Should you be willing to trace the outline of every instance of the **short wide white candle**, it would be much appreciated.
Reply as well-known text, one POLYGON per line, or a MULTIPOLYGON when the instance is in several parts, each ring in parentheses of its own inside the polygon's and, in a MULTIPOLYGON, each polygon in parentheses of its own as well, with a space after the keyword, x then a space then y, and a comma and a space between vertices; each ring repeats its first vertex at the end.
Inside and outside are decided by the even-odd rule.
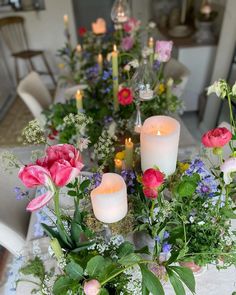
POLYGON ((91 192, 91 199, 93 211, 96 218, 100 221, 104 223, 111 223, 118 222, 126 216, 128 209, 127 192, 127 188, 125 183, 122 177, 115 173, 105 173, 103 175, 101 184, 91 192))
POLYGON ((166 116, 154 116, 145 120, 145 121, 141 129, 140 141, 141 149, 141 162, 142 170, 144 171, 155 166, 159 168, 161 172, 165 173, 166 176, 173 174, 175 172, 178 152, 178 148, 180 131, 180 125, 178 121, 170 117, 166 116))

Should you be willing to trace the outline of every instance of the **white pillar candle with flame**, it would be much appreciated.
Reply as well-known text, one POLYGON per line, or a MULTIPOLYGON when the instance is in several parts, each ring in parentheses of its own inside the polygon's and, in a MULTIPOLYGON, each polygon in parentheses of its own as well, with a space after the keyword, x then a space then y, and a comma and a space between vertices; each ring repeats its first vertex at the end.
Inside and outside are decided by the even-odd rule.
POLYGON ((93 211, 96 218, 100 221, 104 223, 111 223, 118 222, 126 216, 128 209, 127 192, 127 188, 125 183, 122 177, 115 173, 105 173, 103 175, 101 184, 91 192, 91 199, 93 211))
POLYGON ((178 121, 170 117, 166 116, 154 116, 145 120, 141 130, 140 140, 141 150, 141 162, 142 170, 144 171, 155 166, 156 166, 167 176, 172 174, 175 172, 178 152, 178 148, 180 131, 180 125, 178 121))

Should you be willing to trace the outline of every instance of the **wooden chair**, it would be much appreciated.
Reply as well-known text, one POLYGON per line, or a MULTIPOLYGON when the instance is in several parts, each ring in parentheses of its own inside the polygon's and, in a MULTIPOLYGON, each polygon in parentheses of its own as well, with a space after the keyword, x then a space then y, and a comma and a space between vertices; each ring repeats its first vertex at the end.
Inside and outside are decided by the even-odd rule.
POLYGON ((56 84, 55 79, 49 65, 42 50, 33 50, 29 49, 27 37, 24 24, 24 18, 19 16, 9 16, 11 17, 0 18, 0 31, 5 42, 7 46, 10 51, 15 63, 15 72, 17 85, 21 79, 19 71, 19 66, 18 61, 23 60, 27 63, 29 71, 36 70, 34 65, 32 59, 36 57, 41 57, 42 61, 44 64, 47 71, 43 72, 36 71, 40 74, 45 75, 45 74, 50 76, 55 86, 56 84))

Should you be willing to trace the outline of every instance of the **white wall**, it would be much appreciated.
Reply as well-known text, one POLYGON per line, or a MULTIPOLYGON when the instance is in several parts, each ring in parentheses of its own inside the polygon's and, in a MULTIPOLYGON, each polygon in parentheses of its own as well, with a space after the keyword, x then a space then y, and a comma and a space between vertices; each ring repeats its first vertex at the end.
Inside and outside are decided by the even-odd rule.
MULTIPOLYGON (((69 21, 69 26, 71 34, 72 41, 76 46, 76 31, 73 12, 72 1, 70 0, 45 0, 46 9, 38 12, 33 11, 25 12, 21 12, 1 13, 0 17, 4 17, 10 15, 15 15, 24 16, 26 23, 26 29, 29 41, 30 47, 33 49, 42 49, 46 51, 46 55, 50 64, 52 67, 54 72, 57 72, 57 66, 58 60, 55 55, 58 49, 62 47, 65 41, 64 30, 63 15, 68 13, 69 21)), ((13 72, 12 63, 12 59, 8 54, 8 58, 10 66, 13 72)))
MULTIPOLYGON (((236 0, 228 0, 227 3, 224 18, 221 31, 220 38, 217 50, 215 62, 211 79, 211 83, 212 83, 220 78, 226 79, 228 75, 236 43, 236 20, 235 16, 236 6, 236 0)), ((220 99, 215 96, 216 95, 212 95, 208 97, 207 104, 203 120, 201 123, 201 129, 205 130, 216 127, 215 126, 220 106, 220 99)))

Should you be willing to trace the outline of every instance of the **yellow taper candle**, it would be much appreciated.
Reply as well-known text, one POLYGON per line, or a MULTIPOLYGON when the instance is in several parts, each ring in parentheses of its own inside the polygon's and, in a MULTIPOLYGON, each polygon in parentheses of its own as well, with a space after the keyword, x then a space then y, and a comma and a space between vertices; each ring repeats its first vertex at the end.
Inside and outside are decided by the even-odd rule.
POLYGON ((82 112, 81 111, 83 108, 83 98, 81 90, 77 90, 75 98, 76 98, 76 104, 78 112, 82 112))
POLYGON ((134 145, 132 141, 131 142, 131 138, 125 140, 125 168, 128 170, 132 169, 133 165, 133 153, 134 145))
POLYGON ((67 30, 69 22, 68 16, 66 13, 63 18, 64 22, 64 25, 67 30))
POLYGON ((98 64, 99 68, 99 73, 102 73, 103 69, 103 57, 101 53, 99 53, 97 59, 98 64))
POLYGON ((117 111, 119 107, 118 100, 118 90, 119 86, 118 75, 118 53, 116 45, 113 46, 112 59, 112 66, 113 84, 113 97, 114 111, 117 111))
POLYGON ((115 171, 116 173, 120 173, 122 170, 122 163, 123 165, 122 160, 116 158, 114 159, 115 167, 115 171))
POLYGON ((149 57, 150 63, 152 65, 153 65, 154 55, 154 41, 153 37, 150 37, 148 42, 148 46, 152 52, 149 57))

